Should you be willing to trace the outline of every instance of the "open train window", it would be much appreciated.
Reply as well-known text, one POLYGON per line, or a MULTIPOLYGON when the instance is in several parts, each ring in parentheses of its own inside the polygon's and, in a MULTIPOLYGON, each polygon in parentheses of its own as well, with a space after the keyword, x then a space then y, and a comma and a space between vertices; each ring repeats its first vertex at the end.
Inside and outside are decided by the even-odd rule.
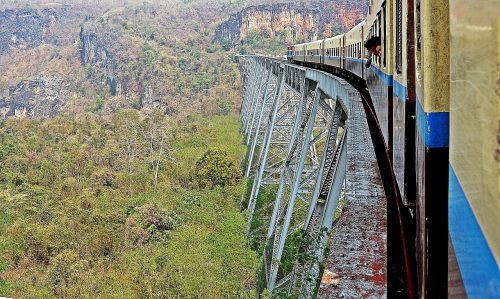
POLYGON ((382 7, 382 9, 383 17, 382 15, 383 33, 383 53, 382 51, 383 66, 386 67, 387 55, 387 19, 386 6, 385 1, 382 7))
POLYGON ((420 0, 416 0, 415 3, 415 23, 416 31, 415 29, 416 37, 415 35, 416 47, 416 76, 418 81, 421 81, 421 75, 422 65, 421 67, 422 59, 422 48, 421 21, 420 0))
POLYGON ((402 46, 403 48, 402 41, 402 0, 397 0, 396 3, 396 69, 397 73, 401 73, 402 71, 402 46))
MULTIPOLYGON (((380 24, 382 23, 382 19, 381 12, 379 12, 377 16, 377 26, 378 36, 385 41, 384 37, 382 35, 382 28, 380 24)), ((376 60, 379 65, 381 64, 381 58, 379 55, 376 60)), ((381 50, 384 52, 386 51, 385 47, 381 50)))

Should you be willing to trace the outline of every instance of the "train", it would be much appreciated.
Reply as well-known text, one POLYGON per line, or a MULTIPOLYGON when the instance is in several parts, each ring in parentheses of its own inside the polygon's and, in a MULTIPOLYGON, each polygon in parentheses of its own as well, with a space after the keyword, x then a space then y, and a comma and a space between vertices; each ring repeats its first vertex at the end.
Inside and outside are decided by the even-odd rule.
POLYGON ((417 297, 422 298, 442 298, 464 295, 473 298, 500 298, 500 234, 497 229, 500 222, 500 21, 500 2, 488 0, 370 0, 366 18, 347 32, 329 38, 288 46, 286 59, 291 63, 327 71, 354 82, 369 93, 391 162, 393 172, 406 209, 412 218, 411 225, 415 236, 412 240, 417 276, 417 297), (382 54, 371 58, 364 45, 365 41, 374 36, 380 37, 382 54))

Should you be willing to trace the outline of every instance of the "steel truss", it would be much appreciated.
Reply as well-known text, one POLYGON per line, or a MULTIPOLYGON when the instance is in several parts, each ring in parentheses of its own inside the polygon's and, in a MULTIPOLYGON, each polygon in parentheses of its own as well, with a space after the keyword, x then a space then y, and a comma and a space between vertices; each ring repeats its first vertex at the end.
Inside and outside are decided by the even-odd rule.
POLYGON ((261 238, 264 244, 262 257, 269 294, 278 290, 303 298, 310 298, 315 288, 329 235, 332 228, 339 198, 341 198, 346 174, 347 157, 349 102, 360 98, 359 94, 343 80, 321 72, 292 65, 278 60, 255 56, 237 56, 244 85, 244 95, 241 112, 242 130, 248 148, 247 165, 244 175, 253 181, 247 209, 248 213, 248 234, 255 238, 261 238), (262 203, 258 198, 265 185, 275 186, 274 201, 262 203), (252 227, 252 220, 265 214, 264 226, 252 227), (292 243, 300 236, 302 243, 298 246, 292 243))

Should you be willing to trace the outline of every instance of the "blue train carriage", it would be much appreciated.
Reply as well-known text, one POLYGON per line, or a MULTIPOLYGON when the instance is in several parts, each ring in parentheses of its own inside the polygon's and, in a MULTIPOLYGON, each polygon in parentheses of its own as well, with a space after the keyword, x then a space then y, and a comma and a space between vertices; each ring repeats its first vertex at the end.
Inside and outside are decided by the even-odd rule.
POLYGON ((325 39, 323 43, 324 45, 324 49, 325 55, 323 60, 325 65, 330 65, 335 67, 342 68, 343 66, 342 62, 343 52, 343 46, 344 36, 345 35, 341 34, 336 36, 325 39))
POLYGON ((372 0, 370 4, 364 31, 365 40, 372 36, 379 36, 381 40, 382 53, 380 57, 373 57, 371 65, 369 69, 365 69, 364 75, 368 89, 372 98, 377 116, 383 133, 386 144, 391 151, 392 149, 392 85, 392 41, 391 37, 392 19, 392 1, 372 0))
POLYGON ((321 64, 322 63, 323 53, 323 40, 317 40, 305 44, 306 50, 306 54, 305 61, 311 63, 321 64))
POLYGON ((393 141, 392 145, 393 153, 393 167, 397 182, 405 205, 410 208, 414 209, 416 188, 415 177, 415 52, 414 47, 415 43, 414 34, 414 10, 413 1, 393 0, 392 8, 394 12, 392 15, 392 35, 394 48, 393 55, 393 108, 392 112, 393 116, 393 141))
POLYGON ((419 284, 419 294, 426 298, 442 297, 447 293, 448 229, 448 199, 449 111, 449 85, 450 81, 449 60, 449 9, 448 0, 439 0, 427 1, 415 0, 415 33, 416 47, 415 60, 416 76, 415 80, 416 92, 416 121, 417 125, 416 142, 416 169, 417 181, 416 206, 417 256, 419 284))
POLYGON ((350 72, 356 74, 359 78, 364 78, 364 64, 365 60, 363 59, 366 55, 366 51, 364 45, 364 33, 365 21, 363 21, 354 27, 348 32, 344 35, 345 47, 345 69, 350 72))
MULTIPOLYGON (((449 109, 450 113, 449 166, 446 170, 449 174, 449 232, 453 253, 450 268, 460 269, 459 275, 450 275, 456 286, 462 283, 469 298, 500 298, 500 234, 499 230, 500 216, 500 84, 499 78, 500 54, 500 2, 488 0, 450 0, 450 70, 451 76, 449 109)), ((444 103, 436 107, 432 106, 433 111, 447 111, 444 103)), ((444 141, 431 146, 447 146, 444 141)), ((450 295, 457 290, 449 288, 450 295)))

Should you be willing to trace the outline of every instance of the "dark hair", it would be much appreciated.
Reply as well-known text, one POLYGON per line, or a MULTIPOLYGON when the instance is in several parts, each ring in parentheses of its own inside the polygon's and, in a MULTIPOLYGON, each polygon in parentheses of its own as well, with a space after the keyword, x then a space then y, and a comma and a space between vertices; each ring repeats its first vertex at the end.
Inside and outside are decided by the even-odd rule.
POLYGON ((377 36, 373 36, 366 40, 366 41, 364 45, 366 49, 370 49, 369 50, 379 45, 381 45, 381 38, 377 36))

